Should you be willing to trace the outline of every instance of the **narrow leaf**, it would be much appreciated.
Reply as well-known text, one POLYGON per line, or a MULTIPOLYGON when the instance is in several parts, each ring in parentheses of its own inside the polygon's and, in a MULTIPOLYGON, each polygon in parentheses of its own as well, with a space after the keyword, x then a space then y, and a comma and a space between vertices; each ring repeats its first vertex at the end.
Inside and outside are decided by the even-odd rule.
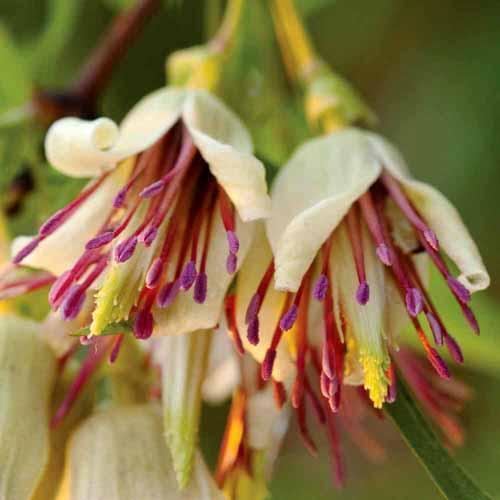
POLYGON ((398 391, 398 396, 395 402, 385 406, 386 412, 390 415, 397 426, 406 442, 421 462, 444 497, 449 500, 492 500, 490 496, 482 492, 479 488, 467 474, 453 459, 440 443, 439 439, 426 421, 421 413, 407 387, 399 380, 398 391))

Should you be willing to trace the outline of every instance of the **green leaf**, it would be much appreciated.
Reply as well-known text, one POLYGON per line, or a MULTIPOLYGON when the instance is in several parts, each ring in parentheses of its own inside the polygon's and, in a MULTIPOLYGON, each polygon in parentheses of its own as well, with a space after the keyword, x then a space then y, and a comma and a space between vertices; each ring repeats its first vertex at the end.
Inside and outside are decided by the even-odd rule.
POLYGON ((386 412, 390 415, 397 426, 406 442, 421 462, 444 497, 450 500, 493 500, 490 496, 481 491, 478 487, 466 473, 453 459, 440 443, 439 439, 424 418, 405 384, 400 381, 398 385, 398 395, 395 402, 385 406, 386 412))
MULTIPOLYGON (((121 322, 111 323, 106 326, 98 336, 106 336, 133 332, 132 321, 119 321, 121 322)), ((74 337, 87 336, 90 332, 90 326, 86 326, 69 335, 74 337)))

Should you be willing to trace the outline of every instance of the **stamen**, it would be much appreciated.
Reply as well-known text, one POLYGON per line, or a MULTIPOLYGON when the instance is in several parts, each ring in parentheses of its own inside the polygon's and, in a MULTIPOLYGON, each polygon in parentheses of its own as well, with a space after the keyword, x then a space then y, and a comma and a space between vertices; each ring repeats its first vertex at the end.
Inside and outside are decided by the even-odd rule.
POLYGON ((319 454, 316 446, 308 430, 306 418, 305 405, 301 405, 296 409, 297 413, 297 420, 299 428, 299 432, 304 444, 306 448, 313 457, 315 457, 319 454))
POLYGON ((95 181, 87 188, 82 191, 76 198, 65 207, 59 210, 48 219, 39 229, 39 238, 42 240, 51 234, 64 224, 75 211, 88 199, 90 195, 94 193, 107 177, 109 173, 104 174, 95 181))
POLYGON ((163 260, 158 256, 153 262, 150 267, 148 271, 146 276, 145 283, 147 288, 152 289, 156 288, 158 284, 163 271, 163 260))
POLYGON ((78 315, 82 307, 85 300, 86 294, 86 290, 81 287, 83 286, 76 284, 78 285, 73 285, 65 296, 65 298, 61 308, 63 317, 66 320, 70 320, 75 319, 78 315))
POLYGON ((43 273, 38 273, 27 278, 20 279, 5 283, 0 286, 0 300, 4 300, 13 298, 39 289, 52 284, 55 280, 55 277, 48 273, 42 272, 43 273))
POLYGON ((325 274, 321 274, 318 278, 313 288, 313 296, 316 300, 321 301, 325 299, 328 287, 328 278, 325 274))
POLYGON ((159 180, 151 184, 142 190, 139 196, 142 198, 150 198, 155 196, 162 192, 165 187, 174 179, 185 171, 190 165, 195 156, 197 150, 186 128, 183 128, 182 141, 182 145, 175 164, 171 169, 168 169, 170 162, 167 162, 167 173, 159 180))
POLYGON ((397 381, 396 374, 393 363, 391 363, 387 371, 387 374, 389 381, 388 389, 386 399, 386 403, 393 403, 396 401, 397 393, 397 381))
POLYGON ((85 247, 86 250, 90 250, 99 248, 106 245, 111 242, 114 238, 114 231, 109 230, 100 234, 88 241, 85 247))
POLYGON ((133 235, 117 245, 114 253, 114 257, 115 261, 119 263, 123 263, 127 261, 131 258, 135 251, 138 241, 137 236, 133 235))
POLYGON ((461 350, 459 345, 451 335, 447 334, 443 337, 447 348, 454 361, 460 364, 464 363, 464 358, 461 350))
POLYGON ((114 363, 115 363, 118 357, 120 350, 122 344, 125 337, 125 335, 123 334, 118 334, 115 339, 110 353, 109 359, 109 363, 113 364, 114 363))
POLYGON ((231 294, 226 297, 225 302, 225 310, 226 318, 228 326, 228 332, 234 343, 237 351, 242 357, 245 352, 239 332, 237 325, 236 316, 236 294, 231 294))
POLYGON ((180 288, 184 291, 189 290, 194 283, 198 274, 196 269, 196 265, 194 261, 190 260, 185 267, 180 277, 180 288))
POLYGON ((260 282, 256 292, 250 300, 246 313, 245 322, 248 326, 247 335, 249 342, 253 345, 257 345, 259 342, 259 324, 258 315, 268 289, 275 271, 274 260, 272 258, 260 282))
POLYGON ((320 424, 323 425, 326 421, 326 416, 320 401, 312 388, 307 376, 305 376, 304 379, 305 390, 311 401, 314 410, 320 424))
POLYGON ((376 253, 380 261, 387 266, 391 266, 392 262, 391 253, 385 238, 384 232, 379 219, 379 216, 375 207, 371 193, 367 190, 358 200, 360 205, 363 217, 376 244, 376 253))
POLYGON ((171 305, 177 296, 181 288, 181 279, 175 279, 175 280, 164 285, 158 295, 157 300, 157 305, 161 308, 165 308, 171 305))
POLYGON ((42 239, 43 238, 37 237, 35 237, 24 247, 16 254, 12 260, 12 263, 16 265, 20 264, 23 260, 35 250, 42 239))
POLYGON ((141 340, 145 340, 151 337, 153 330, 154 323, 152 314, 149 308, 147 307, 138 311, 134 319, 134 324, 133 328, 135 337, 141 340))
POLYGON ((433 334, 434 340, 437 345, 443 345, 444 338, 442 329, 440 324, 436 317, 430 312, 426 312, 425 314, 429 325, 433 334))
POLYGON ((279 409, 281 409, 284 405, 286 401, 287 396, 286 395, 286 390, 283 384, 284 383, 278 382, 273 379, 272 382, 274 399, 277 407, 279 409))
POLYGON ((212 192, 207 195, 210 199, 208 203, 208 217, 206 223, 205 233, 204 237, 202 257, 200 267, 200 272, 196 279, 194 291, 194 301, 202 305, 205 302, 207 294, 207 280, 206 267, 210 240, 213 226, 215 203, 216 199, 215 192, 212 187, 212 192))
POLYGON ((345 469, 341 451, 340 442, 335 422, 335 417, 332 413, 327 413, 327 428, 330 447, 330 452, 332 464, 332 470, 336 488, 342 488, 345 481, 345 469))
POLYGON ((237 255, 234 253, 230 252, 227 257, 226 262, 226 269, 229 274, 233 274, 236 272, 237 266, 237 255))
POLYGON ((439 245, 438 240, 434 232, 430 229, 417 212, 407 197, 398 181, 385 170, 384 170, 380 178, 385 187, 394 201, 405 215, 411 224, 418 230, 425 240, 435 251, 439 251, 439 245))
POLYGON ((366 280, 366 274, 364 262, 364 258, 363 243, 356 205, 353 205, 348 212, 346 218, 346 222, 347 230, 353 253, 359 284, 356 294, 356 299, 360 305, 366 305, 369 299, 369 286, 366 280))
POLYGON ((293 326, 298 316, 298 305, 294 302, 281 318, 280 322, 280 326, 281 330, 286 331, 290 330, 293 326))
POLYGON ((85 359, 77 375, 71 384, 65 397, 53 416, 50 424, 52 429, 61 424, 65 417, 70 411, 79 395, 88 381, 99 365, 107 351, 109 347, 110 343, 109 339, 99 339, 94 348, 89 348, 85 359))

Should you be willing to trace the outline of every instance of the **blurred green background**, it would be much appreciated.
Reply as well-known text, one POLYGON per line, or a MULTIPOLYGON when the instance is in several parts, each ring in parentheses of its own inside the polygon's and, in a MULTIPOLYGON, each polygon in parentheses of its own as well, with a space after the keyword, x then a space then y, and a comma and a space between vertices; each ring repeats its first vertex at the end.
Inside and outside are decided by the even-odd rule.
MULTIPOLYGON (((454 372, 475 387, 476 398, 463 415, 468 434, 466 446, 457 452, 457 458, 494 498, 500 498, 500 419, 500 383, 500 347, 497 337, 500 296, 500 211, 498 207, 500 187, 500 2, 496 0, 377 0, 301 0, 309 26, 321 55, 361 90, 380 117, 380 130, 400 146, 416 176, 437 186, 455 203, 477 241, 493 278, 491 291, 473 299, 482 327, 482 337, 473 339, 450 300, 437 288, 440 303, 465 351, 466 368, 454 372)), ((121 0, 1 0, 0 5, 0 114, 27 101, 33 87, 59 89, 68 84, 102 31, 120 6, 129 2, 121 0)), ((319 459, 310 458, 292 432, 285 444, 272 486, 273 498, 278 500, 338 498, 348 499, 423 500, 441 497, 388 421, 376 426, 387 447, 388 459, 384 464, 369 464, 358 451, 347 446, 348 486, 342 493, 332 489, 326 454, 319 459)), ((245 27, 247 40, 230 67, 226 98, 253 128, 260 155, 276 164, 283 160, 296 143, 303 120, 293 106, 270 32, 270 19, 263 0, 250 0, 245 27)), ((167 2, 161 13, 152 20, 116 72, 100 106, 103 113, 119 119, 139 97, 164 83, 164 65, 166 53, 202 42, 210 27, 203 10, 219 2, 187 0, 167 2)), ((12 233, 27 232, 78 189, 78 183, 66 180, 49 170, 42 158, 43 128, 30 122, 0 130, 0 190, 5 197, 12 178, 27 166, 33 169, 40 195, 28 197, 23 210, 9 219, 12 233)), ((203 445, 215 457, 215 438, 222 432, 223 410, 207 408, 204 415, 203 445)))

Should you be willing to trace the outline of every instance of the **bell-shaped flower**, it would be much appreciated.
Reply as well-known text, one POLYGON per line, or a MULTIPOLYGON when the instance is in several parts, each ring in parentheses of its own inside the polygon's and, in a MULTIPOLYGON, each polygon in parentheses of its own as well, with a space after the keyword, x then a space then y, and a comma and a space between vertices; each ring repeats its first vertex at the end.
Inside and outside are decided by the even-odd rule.
POLYGON ((0 419, 0 498, 24 500, 30 499, 35 491, 49 460, 50 441, 49 436, 49 408, 56 368, 55 358, 48 346, 44 344, 38 335, 38 324, 12 316, 2 316, 0 323, 0 405, 2 409, 0 419))
POLYGON ((190 499, 211 500, 223 499, 223 495, 217 488, 199 452, 196 454, 191 481, 183 491, 179 490, 169 453, 162 437, 163 432, 160 414, 157 407, 150 405, 118 406, 98 412, 84 422, 72 436, 67 452, 65 472, 58 496, 61 500, 76 500, 91 499, 122 500, 142 498, 164 500, 186 500, 190 499))
POLYGON ((479 332, 478 324, 469 306, 471 293, 489 286, 489 277, 476 246, 453 206, 433 187, 412 179, 402 157, 392 145, 376 134, 351 128, 308 142, 298 149, 276 178, 272 190, 273 209, 265 227, 272 252, 261 242, 255 244, 247 260, 252 265, 240 272, 238 286, 239 328, 248 330, 244 343, 262 364, 263 378, 295 378, 292 394, 293 405, 299 407, 309 384, 305 370, 306 362, 312 361, 319 370, 321 391, 334 411, 338 409, 342 384, 364 385, 376 409, 391 398, 392 367, 390 350, 403 325, 411 321, 433 367, 442 378, 450 378, 449 370, 437 349, 445 344, 453 358, 460 363, 463 359, 459 346, 447 330, 426 289, 423 269, 426 260, 431 260, 444 279, 473 330, 479 332), (457 279, 453 276, 443 255, 447 255, 460 271, 457 279), (424 318, 434 338, 435 347, 431 345, 419 316, 424 318))
POLYGON ((47 220, 34 238, 17 240, 14 245, 14 263, 48 270, 58 277, 49 294, 51 305, 70 320, 80 311, 87 293, 96 294, 90 335, 100 335, 109 324, 129 321, 137 338, 149 338, 156 324, 162 324, 162 334, 177 334, 214 327, 217 323, 225 293, 251 242, 254 220, 268 216, 270 209, 263 164, 252 155, 252 140, 240 120, 216 98, 204 91, 163 88, 147 96, 132 109, 119 127, 104 117, 90 122, 70 117, 59 120, 48 131, 45 144, 47 158, 56 169, 73 177, 95 177, 74 200, 47 220))

